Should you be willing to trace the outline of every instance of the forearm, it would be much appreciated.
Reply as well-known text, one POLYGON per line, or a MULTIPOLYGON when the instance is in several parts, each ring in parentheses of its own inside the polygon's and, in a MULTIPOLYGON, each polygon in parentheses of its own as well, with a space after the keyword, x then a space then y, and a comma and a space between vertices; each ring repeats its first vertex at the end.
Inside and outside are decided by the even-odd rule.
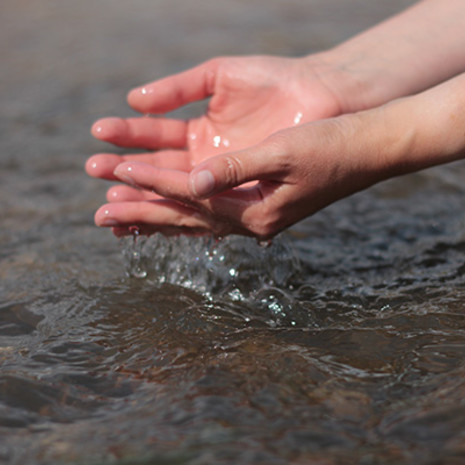
MULTIPOLYGON (((337 171, 343 174, 339 181, 337 176, 328 178, 328 184, 332 186, 335 199, 340 198, 389 178, 414 172, 427 168, 465 158, 465 74, 460 75, 419 94, 395 100, 376 108, 327 120, 332 136, 325 142, 328 148, 325 156, 331 166, 337 167, 337 171)), ((313 149, 310 153, 321 152, 322 148, 313 149)), ((335 200, 331 197, 328 203, 335 200)))
POLYGON ((417 93, 465 71, 465 2, 461 0, 423 0, 412 7, 324 53, 316 57, 323 62, 331 72, 323 72, 323 79, 329 80, 329 87, 335 90, 343 113, 352 112, 374 107, 396 98, 417 93))
POLYGON ((285 180, 291 185, 300 185, 296 201, 301 217, 311 214, 335 201, 387 179, 465 158, 465 73, 416 95, 397 99, 375 108, 315 122, 281 132, 280 138, 270 144, 267 150, 278 152, 278 158, 290 174, 285 180), (291 153, 295 159, 292 163, 286 162, 291 153), (279 150, 273 149, 276 144, 279 150))
POLYGON ((397 148, 390 151, 388 145, 383 149, 387 176, 407 173, 465 158, 465 73, 428 90, 411 97, 404 98, 386 105, 380 109, 384 114, 387 131, 391 132, 391 139, 398 141, 397 148))

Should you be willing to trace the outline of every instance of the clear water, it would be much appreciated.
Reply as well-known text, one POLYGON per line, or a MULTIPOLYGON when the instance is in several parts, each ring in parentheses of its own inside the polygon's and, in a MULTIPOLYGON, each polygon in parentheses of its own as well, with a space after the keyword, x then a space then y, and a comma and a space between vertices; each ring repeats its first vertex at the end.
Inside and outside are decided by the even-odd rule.
POLYGON ((296 53, 328 46, 408 3, 400 2, 290 1, 247 2, 199 1, 195 10, 165 1, 103 2, 23 1, 3 0, 0 6, 0 46, 2 54, 0 129, 0 463, 13 464, 325 464, 459 464, 465 460, 464 420, 465 374, 465 220, 463 213, 465 165, 459 163, 394 180, 331 206, 264 247, 249 239, 231 237, 222 242, 185 238, 117 239, 93 226, 92 215, 104 195, 105 185, 84 176, 82 166, 89 153, 109 149, 92 141, 85 131, 98 115, 128 113, 121 102, 128 87, 220 53, 296 53), (229 40, 239 25, 244 33, 229 40))

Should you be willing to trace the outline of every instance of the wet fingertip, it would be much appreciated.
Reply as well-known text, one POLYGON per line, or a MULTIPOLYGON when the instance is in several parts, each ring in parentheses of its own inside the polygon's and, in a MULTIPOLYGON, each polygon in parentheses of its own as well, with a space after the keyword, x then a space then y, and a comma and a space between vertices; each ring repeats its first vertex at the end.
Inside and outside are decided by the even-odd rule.
POLYGON ((137 163, 132 161, 121 161, 123 162, 117 164, 114 169, 113 173, 116 177, 118 174, 122 174, 128 171, 132 171, 132 169, 133 165, 137 165, 137 163))
POLYGON ((120 138, 122 134, 126 131, 126 123, 124 119, 119 117, 109 117, 98 120, 94 123, 91 129, 91 132, 94 137, 100 140, 107 141, 112 141, 116 138, 120 138))
POLYGON ((104 173, 105 169, 105 165, 109 157, 115 155, 109 154, 96 154, 88 158, 85 164, 85 170, 88 175, 92 177, 100 178, 104 173))
POLYGON ((96 156, 93 156, 86 160, 85 166, 85 170, 87 174, 91 176, 95 176, 96 171, 98 167, 96 156))
POLYGON ((106 198, 108 202, 112 203, 119 201, 120 197, 121 197, 117 186, 115 186, 107 190, 106 198))
POLYGON ((127 101, 131 107, 137 110, 141 110, 141 102, 145 102, 144 101, 145 97, 152 94, 153 90, 148 86, 145 85, 135 88, 128 92, 127 97, 127 101))
POLYGON ((91 127, 91 134, 96 138, 100 138, 100 134, 101 134, 103 129, 102 128, 101 120, 97 120, 91 127))
POLYGON ((132 106, 133 106, 136 96, 140 94, 139 88, 134 88, 136 89, 131 89, 127 94, 126 99, 129 105, 132 106))
POLYGON ((120 119, 115 117, 102 118, 94 122, 91 128, 91 133, 95 138, 100 139, 105 139, 109 134, 109 127, 120 119))
POLYGON ((125 183, 131 186, 135 186, 138 184, 133 177, 134 163, 128 162, 117 165, 113 172, 114 176, 125 183))
POLYGON ((100 227, 111 227, 118 226, 119 223, 113 217, 110 209, 108 205, 104 205, 98 209, 94 216, 94 220, 96 225, 100 227))

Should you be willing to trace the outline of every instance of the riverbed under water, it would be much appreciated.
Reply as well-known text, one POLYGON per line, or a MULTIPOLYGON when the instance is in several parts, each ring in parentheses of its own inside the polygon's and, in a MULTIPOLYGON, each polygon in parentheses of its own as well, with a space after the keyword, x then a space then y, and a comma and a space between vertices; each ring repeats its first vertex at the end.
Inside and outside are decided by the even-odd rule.
POLYGON ((264 247, 249 239, 233 237, 221 240, 157 237, 119 240, 93 225, 93 212, 104 199, 106 183, 85 177, 82 166, 89 155, 109 148, 92 140, 87 131, 93 120, 103 115, 130 115, 123 101, 128 88, 220 54, 265 53, 297 55, 332 45, 406 5, 409 1, 311 0, 196 1, 48 0, 2 0, 0 7, 1 92, 0 125, 0 463, 28 465, 45 464, 192 465, 215 464, 465 464, 465 222, 465 164, 456 163, 387 182, 327 208, 264 247))

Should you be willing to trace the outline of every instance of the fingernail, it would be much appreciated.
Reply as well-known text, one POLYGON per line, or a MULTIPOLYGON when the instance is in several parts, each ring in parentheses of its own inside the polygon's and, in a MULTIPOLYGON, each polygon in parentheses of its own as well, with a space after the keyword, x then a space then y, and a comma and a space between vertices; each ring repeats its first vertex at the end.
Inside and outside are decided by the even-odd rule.
POLYGON ((118 222, 114 219, 109 216, 110 215, 110 211, 109 210, 105 210, 104 213, 105 216, 104 217, 100 222, 100 226, 107 227, 117 226, 118 224, 118 222))
POLYGON ((119 223, 115 220, 109 218, 106 218, 101 222, 100 226, 105 227, 114 227, 119 225, 119 223))
POLYGON ((132 167, 130 166, 123 169, 117 166, 113 174, 119 179, 125 183, 132 186, 136 185, 136 183, 132 177, 132 167))
POLYGON ((199 197, 203 197, 207 196, 212 192, 215 185, 215 181, 213 176, 211 172, 207 170, 204 170, 199 172, 194 175, 191 181, 191 186, 193 191, 195 195, 199 197))

